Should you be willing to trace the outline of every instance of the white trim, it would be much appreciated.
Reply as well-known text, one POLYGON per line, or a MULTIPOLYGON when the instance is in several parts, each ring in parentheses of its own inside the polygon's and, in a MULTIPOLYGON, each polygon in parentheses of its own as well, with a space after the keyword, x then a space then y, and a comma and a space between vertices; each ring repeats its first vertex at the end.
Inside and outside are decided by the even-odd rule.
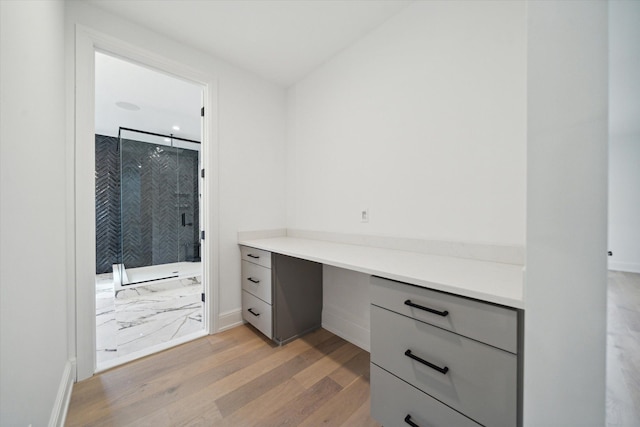
POLYGON ((349 316, 341 315, 341 310, 339 308, 323 306, 322 315, 322 327, 328 331, 344 339, 370 353, 370 330, 363 326, 355 322, 353 318, 349 318, 349 316))
POLYGON ((93 39, 78 28, 75 37, 75 104, 74 165, 75 177, 74 196, 75 278, 76 342, 77 380, 86 379, 94 374, 96 360, 95 339, 95 287, 88 284, 95 282, 95 189, 90 186, 91 178, 94 174, 95 156, 93 145, 79 142, 95 139, 94 130, 94 54, 93 39))
POLYGON ((244 323, 242 317, 242 309, 237 309, 222 313, 219 316, 219 323, 218 321, 219 328, 219 332, 233 328, 240 325, 244 323))
POLYGON ((640 273, 640 263, 619 262, 613 261, 609 261, 608 266, 608 270, 612 270, 635 273, 640 273))
POLYGON ((65 364, 63 371, 61 380, 56 397, 48 425, 50 427, 60 427, 64 426, 71 396, 75 375, 75 359, 69 359, 65 364))
POLYGON ((203 214, 202 229, 206 231, 206 237, 202 244, 203 274, 203 287, 208 298, 204 308, 205 330, 208 334, 217 332, 218 295, 219 247, 218 213, 219 199, 217 113, 217 82, 214 77, 169 59, 81 25, 77 24, 75 37, 76 43, 74 66, 75 71, 74 142, 75 197, 73 210, 75 227, 75 310, 77 369, 77 381, 92 376, 96 369, 95 338, 95 289, 87 284, 95 281, 95 198, 93 180, 95 159, 94 144, 86 144, 95 139, 94 112, 94 53, 97 49, 186 80, 203 85, 205 115, 201 157, 203 167, 207 172, 202 186, 203 202, 203 214))

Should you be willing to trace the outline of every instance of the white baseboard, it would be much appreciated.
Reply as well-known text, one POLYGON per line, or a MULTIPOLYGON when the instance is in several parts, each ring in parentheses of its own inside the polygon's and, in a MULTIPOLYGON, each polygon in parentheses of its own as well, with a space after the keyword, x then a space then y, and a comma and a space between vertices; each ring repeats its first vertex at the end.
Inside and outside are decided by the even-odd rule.
POLYGON ((640 264, 636 263, 621 262, 609 261, 608 265, 608 269, 611 270, 621 271, 625 272, 640 273, 640 264))
POLYGON ((218 332, 223 332, 221 331, 227 330, 240 325, 243 323, 242 314, 242 309, 238 309, 222 313, 218 317, 218 326, 219 324, 218 332))
POLYGON ((330 332, 363 349, 368 352, 370 351, 370 333, 369 329, 360 324, 356 323, 353 319, 349 319, 340 315, 339 310, 335 310, 325 307, 322 312, 322 327, 330 332))
POLYGON ((49 427, 63 427, 65 423, 67 413, 75 377, 75 366, 76 362, 74 358, 67 361, 64 368, 61 380, 52 411, 49 422, 49 427))

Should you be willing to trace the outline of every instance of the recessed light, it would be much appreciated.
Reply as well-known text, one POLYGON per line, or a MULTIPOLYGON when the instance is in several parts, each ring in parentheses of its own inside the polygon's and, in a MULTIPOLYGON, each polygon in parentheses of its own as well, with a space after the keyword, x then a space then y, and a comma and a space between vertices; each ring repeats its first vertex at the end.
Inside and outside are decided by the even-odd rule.
POLYGON ((123 109, 131 111, 136 111, 140 110, 140 107, 132 103, 127 102, 123 101, 119 101, 115 103, 116 105, 117 106, 123 109))
POLYGON ((178 125, 174 125, 172 128, 173 130, 178 131, 180 130, 180 127, 178 125))

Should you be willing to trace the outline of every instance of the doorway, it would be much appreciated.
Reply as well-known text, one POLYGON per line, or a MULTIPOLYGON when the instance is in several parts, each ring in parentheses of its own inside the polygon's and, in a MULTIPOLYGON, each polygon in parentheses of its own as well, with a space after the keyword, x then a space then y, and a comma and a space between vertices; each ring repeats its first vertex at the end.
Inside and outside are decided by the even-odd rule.
MULTIPOLYGON (((91 377, 96 372, 182 343, 203 335, 217 332, 218 294, 218 237, 217 114, 217 82, 213 76, 199 70, 197 62, 190 66, 91 29, 79 26, 75 29, 74 80, 73 138, 68 145, 73 172, 69 177, 70 186, 68 190, 71 215, 68 223, 73 232, 68 243, 73 255, 73 262, 69 264, 71 310, 70 315, 70 352, 76 355, 76 381, 91 377), (96 225, 96 134, 101 135, 106 132, 96 120, 99 115, 96 90, 96 54, 101 54, 153 71, 154 78, 167 77, 196 86, 201 97, 197 109, 198 133, 194 136, 184 135, 182 123, 172 123, 168 131, 153 132, 162 136, 146 135, 140 133, 125 135, 121 133, 121 138, 156 145, 162 150, 176 148, 186 150, 184 146, 175 147, 179 138, 200 140, 199 151, 197 226, 188 209, 177 214, 178 226, 186 230, 190 222, 194 230, 198 227, 200 250, 201 293, 198 303, 202 308, 201 328, 197 331, 161 343, 97 367, 96 345, 97 341, 96 295, 97 249, 98 235, 96 225), (182 227, 182 213, 185 213, 185 227, 182 227), (179 131, 172 128, 175 124, 180 127, 179 131)), ((118 111, 131 113, 143 111, 142 106, 120 98, 118 111)), ((156 95, 166 104, 152 104, 167 109, 170 97, 162 96, 164 87, 155 81, 156 95)), ((120 120, 119 127, 145 131, 139 123, 120 120)), ((192 247, 185 255, 191 259, 183 262, 195 262, 196 248, 192 247)), ((115 129, 109 136, 115 138, 115 145, 122 144, 115 129)), ((127 292, 143 292, 139 285, 127 288, 127 292)), ((111 85, 118 80, 112 73, 108 80, 111 85)), ((170 276, 164 275, 162 280, 168 280, 170 276)), ((113 264, 111 270, 113 282, 113 264)))
POLYGON ((174 343, 201 336, 205 331, 204 307, 205 295, 203 283, 200 231, 201 217, 201 111, 203 90, 201 86, 96 50, 95 57, 95 226, 96 367, 99 371, 154 352, 174 343))
POLYGON ((636 356, 639 350, 640 334, 640 211, 640 128, 640 86, 636 77, 640 71, 640 3, 633 1, 609 1, 609 152, 608 209, 608 248, 611 252, 608 261, 607 359, 606 396, 607 426, 622 425, 640 425, 640 394, 637 389, 640 382, 640 365, 636 356))

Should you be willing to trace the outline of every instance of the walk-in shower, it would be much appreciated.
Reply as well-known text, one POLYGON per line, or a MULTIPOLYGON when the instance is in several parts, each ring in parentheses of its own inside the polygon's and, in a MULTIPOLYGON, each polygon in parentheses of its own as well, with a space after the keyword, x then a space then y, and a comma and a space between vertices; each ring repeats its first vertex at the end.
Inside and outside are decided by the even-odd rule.
POLYGON ((177 279, 200 276, 200 220, 199 195, 200 145, 198 141, 129 128, 120 127, 118 137, 96 136, 96 274, 112 272, 115 291, 142 285, 177 279))

